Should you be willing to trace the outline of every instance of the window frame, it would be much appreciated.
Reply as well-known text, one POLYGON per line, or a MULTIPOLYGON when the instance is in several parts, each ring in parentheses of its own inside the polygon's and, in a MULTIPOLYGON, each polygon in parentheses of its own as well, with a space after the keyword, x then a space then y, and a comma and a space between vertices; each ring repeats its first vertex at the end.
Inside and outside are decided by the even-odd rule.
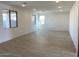
POLYGON ((32 15, 35 19, 34 18, 33 25, 36 25, 36 15, 32 15))
POLYGON ((18 18, 17 11, 11 10, 9 10, 9 20, 10 26, 9 24, 10 28, 17 28, 18 26, 18 18), (14 27, 11 26, 11 12, 15 12, 16 14, 16 26, 14 27))

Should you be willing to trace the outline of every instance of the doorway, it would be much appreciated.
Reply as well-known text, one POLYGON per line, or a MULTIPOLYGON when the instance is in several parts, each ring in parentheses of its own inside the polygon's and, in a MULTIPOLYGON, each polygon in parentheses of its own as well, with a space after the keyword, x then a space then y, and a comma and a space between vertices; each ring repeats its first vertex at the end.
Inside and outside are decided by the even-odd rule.
POLYGON ((44 29, 45 21, 45 15, 39 15, 37 20, 36 21, 36 25, 38 30, 43 30, 44 29))

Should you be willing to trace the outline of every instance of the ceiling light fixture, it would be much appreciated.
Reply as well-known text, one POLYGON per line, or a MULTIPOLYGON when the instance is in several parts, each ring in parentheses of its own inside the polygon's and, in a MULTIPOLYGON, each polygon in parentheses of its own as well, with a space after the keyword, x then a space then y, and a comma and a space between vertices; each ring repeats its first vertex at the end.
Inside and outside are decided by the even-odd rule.
POLYGON ((63 8, 60 6, 58 6, 58 8, 63 8))
POLYGON ((25 7, 27 4, 28 3, 22 3, 22 7, 25 7))
POLYGON ((61 1, 57 0, 56 1, 56 3, 59 3, 61 1))

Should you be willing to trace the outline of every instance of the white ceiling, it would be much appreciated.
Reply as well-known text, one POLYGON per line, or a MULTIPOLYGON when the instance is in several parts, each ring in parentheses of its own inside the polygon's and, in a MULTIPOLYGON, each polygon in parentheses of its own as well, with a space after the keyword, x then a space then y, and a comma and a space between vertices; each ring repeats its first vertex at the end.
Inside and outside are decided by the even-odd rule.
POLYGON ((65 11, 69 11, 74 3, 74 1, 62 1, 58 3, 57 3, 54 1, 28 1, 30 2, 24 1, 1 1, 1 3, 3 3, 14 6, 19 7, 21 7, 24 8, 20 5, 25 2, 27 2, 28 3, 26 7, 23 7, 25 8, 29 8, 34 9, 34 8, 38 10, 46 11, 50 10, 54 11, 58 11, 59 10, 58 7, 59 6, 63 7, 60 9, 63 9, 65 11))

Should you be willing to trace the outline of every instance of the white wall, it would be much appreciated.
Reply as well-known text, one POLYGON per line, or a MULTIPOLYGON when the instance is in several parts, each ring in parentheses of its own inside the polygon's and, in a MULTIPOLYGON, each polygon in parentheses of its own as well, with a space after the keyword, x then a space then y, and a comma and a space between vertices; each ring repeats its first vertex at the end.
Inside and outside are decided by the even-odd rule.
POLYGON ((2 27, 2 15, 0 10, 0 31, 2 27))
MULTIPOLYGON (((2 4, 0 3, 0 9, 10 9, 10 10, 16 10, 18 12, 18 28, 11 28, 11 29, 7 29, 6 30, 4 29, 2 31, 0 31, 0 43, 7 41, 7 40, 10 40, 12 39, 19 36, 24 35, 24 34, 27 34, 34 31, 34 29, 32 24, 31 17, 32 16, 32 11, 31 10, 26 10, 21 8, 17 8, 12 6, 8 6, 8 5, 2 4)), ((0 20, 3 20, 0 18, 0 20)), ((0 24, 2 26, 1 24, 0 24)), ((1 16, 0 17, 1 17, 1 16)))
POLYGON ((79 17, 78 19, 79 15, 78 17, 79 9, 78 10, 79 6, 78 2, 75 2, 75 3, 72 8, 70 12, 70 24, 69 31, 72 39, 75 46, 76 50, 78 49, 78 21, 79 17))
POLYGON ((69 13, 67 12, 58 12, 60 13, 56 12, 58 13, 54 12, 56 13, 46 13, 45 15, 46 19, 45 17, 46 21, 45 20, 46 24, 46 26, 45 24, 46 29, 50 30, 63 31, 68 31, 69 25, 69 13))

